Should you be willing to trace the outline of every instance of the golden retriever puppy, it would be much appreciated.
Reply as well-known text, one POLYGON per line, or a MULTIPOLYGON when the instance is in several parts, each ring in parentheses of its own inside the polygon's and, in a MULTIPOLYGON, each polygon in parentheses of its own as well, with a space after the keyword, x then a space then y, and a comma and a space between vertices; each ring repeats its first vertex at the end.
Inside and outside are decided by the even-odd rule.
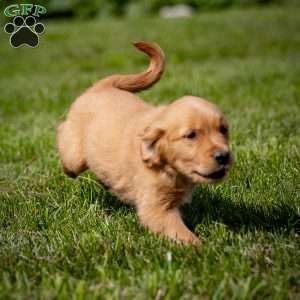
POLYGON ((228 125, 221 111, 213 104, 203 99, 192 96, 185 96, 168 105, 155 107, 143 101, 133 93, 146 89, 159 80, 164 68, 164 53, 158 45, 146 42, 138 42, 133 45, 150 56, 150 65, 144 73, 132 75, 113 75, 97 82, 80 96, 76 100, 72 105, 65 121, 60 124, 57 133, 57 144, 64 172, 73 178, 88 168, 95 173, 99 180, 125 203, 135 206, 140 222, 154 232, 183 243, 200 243, 200 239, 188 229, 182 220, 179 209, 180 205, 188 201, 194 186, 199 183, 215 183, 224 178, 230 167, 232 160, 228 143, 228 125))

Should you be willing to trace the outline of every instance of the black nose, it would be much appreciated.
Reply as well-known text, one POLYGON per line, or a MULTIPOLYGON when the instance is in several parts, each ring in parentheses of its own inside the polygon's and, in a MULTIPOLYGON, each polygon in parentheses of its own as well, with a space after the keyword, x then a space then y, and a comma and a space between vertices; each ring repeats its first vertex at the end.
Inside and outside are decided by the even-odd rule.
POLYGON ((214 153, 214 157, 216 161, 220 164, 224 165, 228 163, 230 158, 230 153, 227 151, 218 151, 214 153))

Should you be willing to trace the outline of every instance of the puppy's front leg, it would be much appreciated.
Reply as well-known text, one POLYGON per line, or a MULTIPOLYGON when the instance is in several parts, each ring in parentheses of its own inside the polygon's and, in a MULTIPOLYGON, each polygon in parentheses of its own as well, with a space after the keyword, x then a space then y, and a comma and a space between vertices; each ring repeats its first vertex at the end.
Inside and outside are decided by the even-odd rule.
POLYGON ((182 219, 178 208, 172 208, 168 209, 163 207, 146 205, 138 207, 138 213, 141 223, 152 231, 163 235, 174 240, 188 244, 201 244, 201 240, 187 228, 182 219))

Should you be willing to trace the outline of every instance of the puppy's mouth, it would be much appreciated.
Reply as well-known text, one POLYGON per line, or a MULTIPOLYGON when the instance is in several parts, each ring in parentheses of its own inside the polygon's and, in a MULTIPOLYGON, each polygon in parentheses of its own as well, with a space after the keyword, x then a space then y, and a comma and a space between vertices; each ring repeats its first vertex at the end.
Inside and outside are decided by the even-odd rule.
POLYGON ((226 174, 227 170, 226 168, 222 168, 217 171, 207 174, 201 173, 195 170, 194 169, 193 173, 206 179, 214 180, 218 180, 223 178, 226 174))

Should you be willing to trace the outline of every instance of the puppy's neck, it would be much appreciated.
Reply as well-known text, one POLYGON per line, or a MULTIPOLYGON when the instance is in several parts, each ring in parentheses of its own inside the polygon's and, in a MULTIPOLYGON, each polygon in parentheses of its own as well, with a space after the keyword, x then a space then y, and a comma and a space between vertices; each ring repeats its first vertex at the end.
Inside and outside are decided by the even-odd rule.
POLYGON ((191 193, 194 185, 191 181, 181 174, 176 171, 175 169, 168 165, 166 165, 158 171, 159 175, 157 178, 157 182, 156 186, 157 192, 157 196, 160 200, 159 201, 160 205, 163 205, 166 209, 170 209, 181 205, 187 202, 186 200, 191 193))
POLYGON ((168 164, 166 164, 161 168, 160 172, 160 176, 161 182, 165 184, 164 185, 168 186, 172 189, 179 191, 185 192, 190 190, 194 187, 194 183, 188 178, 185 176, 181 174, 174 168, 168 164))

